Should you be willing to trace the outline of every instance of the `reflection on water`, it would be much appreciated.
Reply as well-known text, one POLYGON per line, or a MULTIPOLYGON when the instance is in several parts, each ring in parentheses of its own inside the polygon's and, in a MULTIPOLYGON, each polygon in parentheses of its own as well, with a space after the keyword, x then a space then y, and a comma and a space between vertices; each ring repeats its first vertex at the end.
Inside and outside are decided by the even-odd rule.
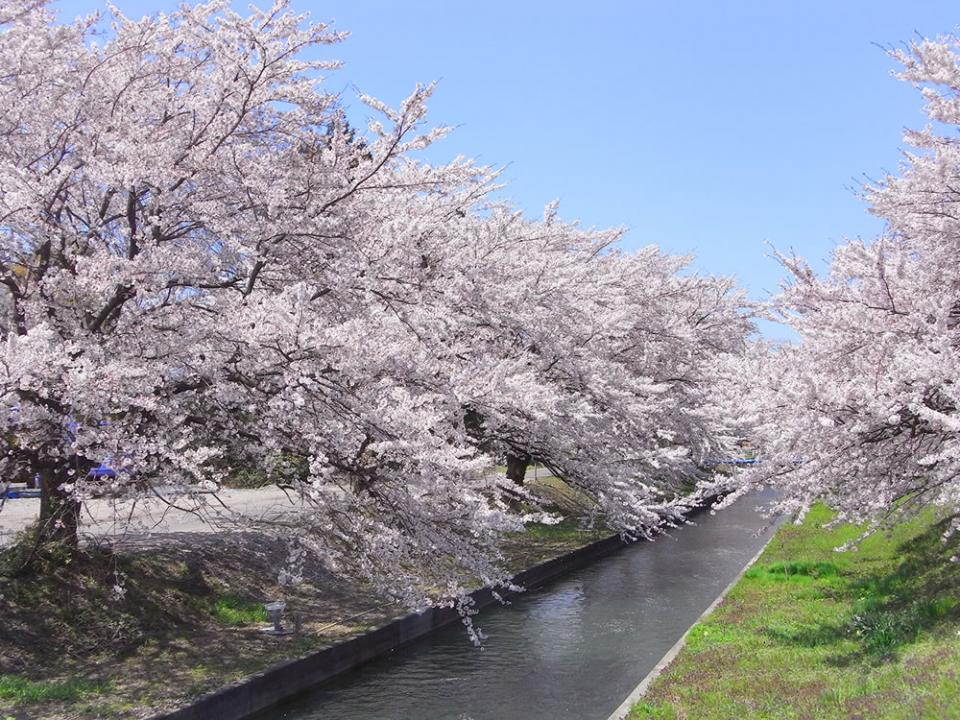
POLYGON ((769 537, 768 521, 754 510, 763 497, 752 495, 715 514, 698 514, 696 522, 654 542, 635 544, 548 585, 518 596, 509 606, 490 608, 475 618, 488 637, 482 650, 473 647, 457 623, 330 681, 296 701, 264 714, 261 720, 605 720, 769 537))

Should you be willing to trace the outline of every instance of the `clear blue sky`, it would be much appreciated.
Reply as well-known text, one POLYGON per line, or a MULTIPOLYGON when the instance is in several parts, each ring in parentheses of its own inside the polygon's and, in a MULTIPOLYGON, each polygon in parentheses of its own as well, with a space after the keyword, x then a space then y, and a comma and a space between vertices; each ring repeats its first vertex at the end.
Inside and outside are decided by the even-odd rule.
MULTIPOLYGON (((865 176, 878 177, 898 169, 904 128, 924 124, 919 93, 889 76, 895 65, 878 47, 951 31, 960 23, 960 5, 949 2, 832 1, 676 2, 642 0, 542 1, 364 0, 302 1, 294 5, 352 35, 329 53, 346 64, 328 80, 355 109, 354 87, 393 104, 409 93, 416 82, 441 81, 431 106, 433 123, 458 126, 455 133, 429 152, 436 161, 463 154, 493 165, 507 165, 505 197, 534 216, 552 199, 559 198, 563 215, 592 227, 629 226, 625 247, 655 243, 674 253, 695 253, 697 270, 734 275, 759 300, 777 288, 783 272, 767 255, 766 241, 783 250, 794 249, 822 269, 832 246, 848 237, 875 237, 882 227, 853 191, 865 176)), ((125 14, 136 16, 177 5, 170 0, 113 0, 125 14)), ((54 7, 70 17, 104 6, 97 0, 59 0, 54 7)), ((784 334, 774 327, 765 330, 772 337, 784 334)))

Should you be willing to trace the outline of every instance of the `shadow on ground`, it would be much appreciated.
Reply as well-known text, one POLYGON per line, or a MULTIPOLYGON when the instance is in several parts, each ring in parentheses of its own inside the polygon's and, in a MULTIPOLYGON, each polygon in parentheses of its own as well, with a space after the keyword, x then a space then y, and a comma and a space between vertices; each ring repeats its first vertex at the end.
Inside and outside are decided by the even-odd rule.
POLYGON ((846 572, 829 563, 777 563, 752 570, 752 577, 781 575, 784 582, 809 577, 821 595, 853 608, 835 621, 802 626, 794 629, 766 628, 765 635, 779 643, 809 648, 837 646, 838 652, 827 659, 833 666, 845 666, 866 660, 872 663, 888 662, 896 659, 899 650, 927 633, 934 633, 942 626, 951 625, 960 619, 960 602, 956 599, 960 585, 960 563, 950 560, 960 554, 960 535, 944 539, 953 517, 931 524, 922 532, 894 546, 895 569, 891 571, 861 571, 854 560, 846 572), (856 641, 856 651, 838 651, 852 639, 856 641))

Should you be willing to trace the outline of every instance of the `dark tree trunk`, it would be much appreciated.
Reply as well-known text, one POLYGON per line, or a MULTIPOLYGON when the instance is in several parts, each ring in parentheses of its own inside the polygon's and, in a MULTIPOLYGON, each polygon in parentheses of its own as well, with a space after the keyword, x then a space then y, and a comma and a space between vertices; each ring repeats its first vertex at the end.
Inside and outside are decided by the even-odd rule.
POLYGON ((40 515, 38 525, 38 543, 54 542, 68 548, 76 548, 78 544, 78 531, 80 511, 81 507, 80 503, 62 489, 61 485, 69 480, 64 470, 66 465, 52 464, 41 466, 39 474, 41 492, 40 515))
POLYGON ((531 457, 527 453, 517 454, 510 454, 506 456, 507 469, 506 477, 519 485, 523 485, 527 469, 531 461, 531 457))

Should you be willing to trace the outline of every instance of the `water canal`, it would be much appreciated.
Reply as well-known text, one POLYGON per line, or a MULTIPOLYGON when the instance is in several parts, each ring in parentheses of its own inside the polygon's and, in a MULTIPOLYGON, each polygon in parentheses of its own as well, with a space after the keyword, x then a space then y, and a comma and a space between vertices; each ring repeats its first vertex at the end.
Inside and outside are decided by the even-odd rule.
POLYGON ((691 524, 653 542, 636 543, 555 581, 525 593, 507 607, 496 606, 483 611, 476 620, 488 637, 482 650, 474 649, 457 623, 320 685, 308 694, 260 716, 268 720, 605 720, 770 537, 769 521, 754 510, 763 497, 754 494, 715 514, 700 513, 691 524))

